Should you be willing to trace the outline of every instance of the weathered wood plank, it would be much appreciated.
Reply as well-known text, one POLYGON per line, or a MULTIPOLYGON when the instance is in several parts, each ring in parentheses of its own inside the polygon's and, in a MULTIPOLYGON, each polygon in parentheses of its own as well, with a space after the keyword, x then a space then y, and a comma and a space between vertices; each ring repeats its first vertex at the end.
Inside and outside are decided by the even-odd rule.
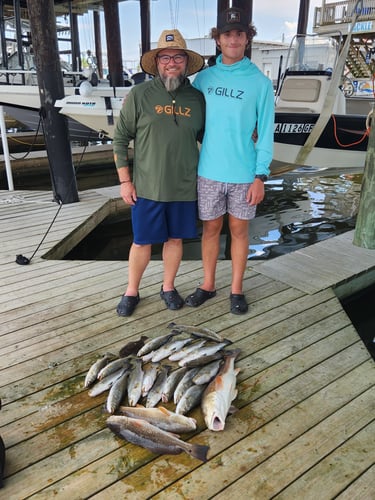
MULTIPOLYGON (((327 388, 300 402, 284 415, 277 417, 218 455, 206 465, 201 466, 198 470, 162 491, 156 498, 202 498, 202 491, 210 492, 204 499, 215 495, 219 498, 226 498, 233 493, 240 498, 255 498, 266 499, 271 497, 302 472, 307 469, 317 460, 339 446, 373 420, 371 408, 375 390, 370 388, 367 392, 362 393, 363 385, 358 393, 358 381, 364 377, 353 371, 347 379, 348 385, 356 390, 350 395, 359 394, 355 399, 345 399, 339 402, 340 398, 334 397, 337 387, 341 396, 344 388, 342 384, 345 378, 327 388), (219 475, 212 472, 218 469, 222 472, 219 475)), ((252 412, 247 418, 264 421, 264 411, 258 412, 254 403, 252 412)), ((309 498, 316 498, 317 492, 325 498, 333 498, 329 495, 325 496, 324 489, 311 489, 309 498)), ((298 490, 294 490, 290 496, 287 495, 281 498, 297 498, 296 494, 298 490)), ((215 448, 220 441, 228 439, 226 435, 220 439, 215 437, 215 448)), ((238 425, 235 429, 238 438, 238 425)))
MULTIPOLYGON (((369 469, 362 474, 354 481, 340 494, 338 494, 336 498, 339 500, 370 500, 373 496, 373 488, 375 477, 375 465, 372 465, 369 469)), ((341 479, 340 482, 341 485, 341 479)))
MULTIPOLYGON (((319 444, 319 448, 310 449, 310 456, 318 452, 323 456, 327 451, 328 447, 321 444, 322 437, 325 441, 329 438, 330 446, 340 443, 340 445, 330 453, 314 467, 295 481, 280 494, 274 498, 289 499, 300 495, 307 500, 316 498, 316 492, 319 492, 319 497, 328 499, 335 497, 345 486, 350 484, 354 479, 375 462, 375 451, 374 442, 375 424, 374 420, 364 427, 358 427, 365 422, 365 418, 359 419, 359 413, 363 411, 363 417, 367 416, 368 408, 361 405, 366 397, 374 398, 374 393, 370 390, 352 402, 342 411, 342 415, 336 415, 319 426, 315 432, 310 432, 304 437, 303 442, 297 444, 308 447, 307 440, 313 437, 319 444), (343 414, 348 419, 347 423, 342 419, 343 414), (352 410, 351 414, 346 411, 350 406, 352 410), (346 484, 342 479, 345 478, 346 484), (352 436, 349 440, 348 436, 352 436)), ((295 458, 301 457, 301 450, 295 458)), ((292 453, 295 449, 289 449, 292 453)), ((307 461, 305 457, 305 466, 307 461)))

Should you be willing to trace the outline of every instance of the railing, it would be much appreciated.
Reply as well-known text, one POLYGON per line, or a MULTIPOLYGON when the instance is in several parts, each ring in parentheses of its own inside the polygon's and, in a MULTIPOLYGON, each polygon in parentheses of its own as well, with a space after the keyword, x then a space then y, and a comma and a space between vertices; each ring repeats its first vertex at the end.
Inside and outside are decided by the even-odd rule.
MULTIPOLYGON (((341 1, 329 3, 322 7, 317 7, 314 12, 313 29, 325 26, 330 26, 338 24, 349 23, 352 18, 353 11, 357 3, 355 0, 350 0, 348 1, 341 1)), ((375 20, 375 0, 363 0, 357 8, 357 22, 371 20, 375 20)))
MULTIPOLYGON (((8 69, 4 69, 0 67, 0 84, 17 85, 37 85, 37 72, 34 70, 8 69)), ((63 77, 65 86, 78 86, 84 77, 83 72, 78 72, 68 71, 62 70, 63 77)))

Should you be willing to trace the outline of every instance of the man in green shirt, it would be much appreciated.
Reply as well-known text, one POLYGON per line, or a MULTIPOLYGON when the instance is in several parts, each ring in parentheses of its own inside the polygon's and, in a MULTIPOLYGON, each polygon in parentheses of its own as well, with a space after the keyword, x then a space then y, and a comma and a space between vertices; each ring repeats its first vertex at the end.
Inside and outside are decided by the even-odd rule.
POLYGON ((203 95, 192 87, 187 77, 199 71, 204 66, 204 59, 198 54, 186 48, 186 43, 178 30, 164 30, 160 37, 157 48, 146 52, 141 59, 142 70, 155 78, 135 86, 127 96, 116 127, 113 143, 114 156, 121 187, 121 195, 124 201, 131 206, 133 234, 133 242, 129 253, 128 282, 127 288, 117 307, 117 313, 121 316, 130 316, 140 300, 139 289, 141 279, 151 257, 152 244, 163 243, 164 274, 160 295, 169 309, 176 310, 183 306, 184 301, 175 288, 175 279, 183 254, 182 239, 196 237, 197 200, 196 187, 198 156, 199 152, 197 142, 202 136, 205 117, 205 107, 203 95), (128 148, 131 140, 135 141, 132 179, 129 171, 128 148))

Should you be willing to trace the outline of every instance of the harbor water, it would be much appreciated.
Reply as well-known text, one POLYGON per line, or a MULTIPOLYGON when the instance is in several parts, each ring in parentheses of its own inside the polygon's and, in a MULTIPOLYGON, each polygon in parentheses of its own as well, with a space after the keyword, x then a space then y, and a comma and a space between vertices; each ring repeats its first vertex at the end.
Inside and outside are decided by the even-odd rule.
MULTIPOLYGON (((362 177, 362 172, 330 174, 301 169, 273 178, 266 183, 266 196, 264 201, 258 208, 256 217, 250 224, 250 232, 249 259, 270 259, 310 245, 354 228, 358 208, 362 177)), ((128 211, 122 216, 109 217, 101 224, 66 256, 66 259, 127 260, 132 238, 130 215, 128 211)), ((184 241, 184 260, 201 260, 200 237, 195 240, 184 241)), ((220 259, 230 259, 230 240, 226 223, 221 235, 220 259)), ((152 259, 161 259, 161 245, 154 245, 152 259)), ((199 224, 197 233, 201 234, 201 228, 199 224)))

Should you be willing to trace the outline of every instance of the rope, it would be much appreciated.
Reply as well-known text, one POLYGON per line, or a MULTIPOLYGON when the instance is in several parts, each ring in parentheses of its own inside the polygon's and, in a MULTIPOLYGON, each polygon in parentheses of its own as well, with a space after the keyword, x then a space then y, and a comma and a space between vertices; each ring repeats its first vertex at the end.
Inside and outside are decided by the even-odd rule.
POLYGON ((345 148, 351 147, 359 144, 362 142, 369 136, 370 130, 369 122, 368 122, 370 114, 372 114, 372 110, 367 117, 366 120, 366 130, 361 138, 357 141, 347 144, 342 144, 337 135, 337 124, 336 117, 332 114, 333 125, 334 131, 334 135, 336 142, 340 147, 345 148))
POLYGON ((305 165, 307 158, 319 139, 332 114, 332 109, 333 109, 338 86, 343 72, 348 51, 350 46, 351 38, 358 14, 357 9, 358 5, 362 5, 362 0, 358 0, 355 5, 352 16, 352 23, 343 47, 339 56, 330 84, 325 100, 323 108, 313 129, 305 143, 300 149, 295 159, 294 163, 300 165, 305 165))
MULTIPOLYGON (((37 141, 38 135, 39 135, 39 131, 41 124, 41 117, 40 115, 38 124, 34 137, 33 136, 33 141, 29 146, 28 152, 27 150, 24 155, 19 157, 14 156, 14 154, 10 154, 10 157, 15 160, 22 160, 27 158, 31 152, 37 141)), ((16 142, 18 141, 20 143, 22 142, 17 140, 18 139, 13 139, 15 143, 16 142)))

